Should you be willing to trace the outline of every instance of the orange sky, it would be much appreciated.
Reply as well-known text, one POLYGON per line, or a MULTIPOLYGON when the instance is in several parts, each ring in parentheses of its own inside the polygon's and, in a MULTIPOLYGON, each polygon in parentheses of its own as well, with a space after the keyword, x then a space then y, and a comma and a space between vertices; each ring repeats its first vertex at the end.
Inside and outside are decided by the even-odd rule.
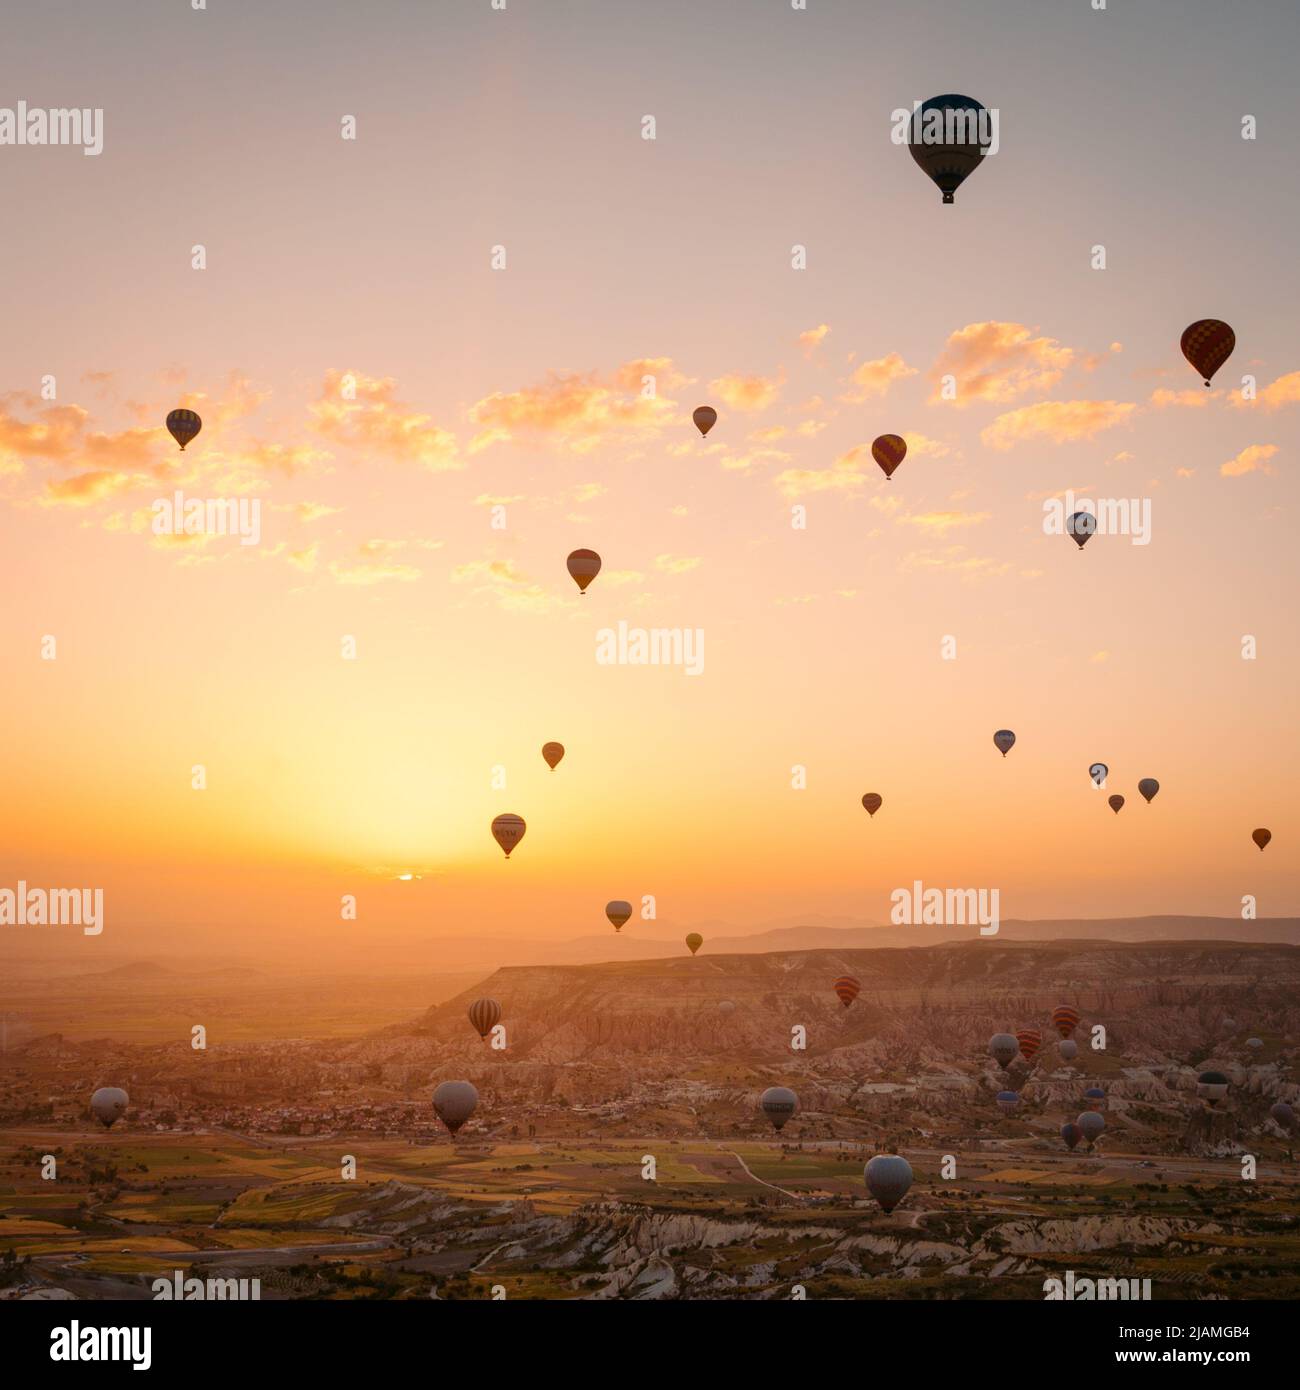
MULTIPOLYGON (((598 26, 574 49, 537 15, 456 19, 439 42, 447 85, 416 87, 400 35, 376 35, 392 59, 349 62, 342 16, 319 16, 320 42, 271 103, 256 79, 290 35, 231 31, 186 75, 175 130, 148 124, 112 35, 96 69, 94 26, 60 55, 106 112, 104 153, 0 150, 19 193, 51 211, 41 228, 19 224, 5 276, 20 333, 0 353, 6 747, 2 884, 101 885, 117 942, 212 926, 243 940, 303 941, 337 923, 339 893, 412 932, 570 936, 601 929, 606 899, 656 894, 661 921, 752 923, 821 913, 883 922, 898 885, 999 887, 1004 917, 1238 912, 1245 893, 1269 916, 1298 911, 1294 453, 1300 409, 1293 259, 1276 228, 1294 224, 1295 187, 1276 180, 1278 119, 1297 105, 1263 30, 1232 50, 1253 83, 1171 133, 1141 125, 1121 70, 1093 142, 1062 185, 1046 123, 1052 99, 1087 87, 1086 61, 1136 65, 1160 36, 1115 16, 1053 85, 1027 58, 1069 36, 1017 29, 1005 55, 968 60, 957 28, 935 56, 914 15, 881 40, 911 75, 864 98, 838 55, 856 19, 843 7, 783 36, 764 19, 742 35, 746 62, 702 95, 694 59, 672 66, 672 5, 660 33, 629 49, 598 26), (956 86, 1003 110, 1002 149, 946 206, 887 130, 891 108, 956 86), (149 504, 175 491, 261 500, 261 544, 153 537, 149 504), (1044 535, 1043 500, 1070 487, 1080 496, 1150 499, 1151 544, 1044 535), (704 672, 596 664, 596 630, 619 623, 703 630, 704 672), (1208 315, 1234 323, 1237 351, 1207 392, 1177 350, 1182 327, 1208 315), (825 81, 799 66, 787 119, 775 122, 755 93, 782 77, 796 35, 825 81), (522 813, 529 833, 508 865, 487 832, 498 811, 522 813), (181 403, 203 414, 204 431, 181 456, 161 423, 181 403), (905 435, 910 455, 887 484, 868 450, 882 432, 905 435), (582 598, 563 567, 577 546, 599 550, 605 569, 582 598), (1200 206, 1207 177, 1251 200, 1255 217, 1200 206), (217 93, 251 47, 259 53, 236 111, 217 93), (195 180, 183 197, 151 190, 181 153, 195 180), (1271 115, 1263 148, 1238 139, 1241 111, 1271 115), (1198 176, 1150 183, 1154 151, 1198 176), (707 400, 720 421, 701 442, 689 414, 707 400), (538 751, 551 738, 569 750, 553 775, 538 751), (1020 740, 1004 761, 990 739, 1003 726, 1020 740), (1112 768, 1105 793, 1086 774, 1098 758, 1112 768), (1143 775, 1163 784, 1150 807, 1135 792, 1143 775), (643 112, 658 114, 659 139, 639 139, 643 112), (869 789, 885 797, 873 821, 858 804, 869 789), (358 141, 338 139, 347 112, 358 112, 358 141), (1258 824, 1276 836, 1262 856, 1249 839, 1258 824)), ((39 58, 26 100, 55 99, 39 58)), ((151 42, 184 50, 184 31, 169 19, 151 42)))

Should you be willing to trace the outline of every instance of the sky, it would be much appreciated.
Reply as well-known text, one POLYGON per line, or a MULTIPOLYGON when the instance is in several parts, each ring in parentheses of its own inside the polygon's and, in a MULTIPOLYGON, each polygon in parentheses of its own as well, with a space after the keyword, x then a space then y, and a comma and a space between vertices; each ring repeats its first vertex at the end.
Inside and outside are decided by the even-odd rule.
POLYGON ((568 937, 604 928, 604 902, 653 896, 660 925, 839 917, 884 922, 897 886, 998 888, 1003 917, 1103 916, 1298 912, 1294 460, 1300 419, 1293 71, 1300 17, 1293 3, 1000 3, 868 6, 843 0, 471 3, 47 3, 7 21, 0 104, 103 109, 103 149, 0 146, 7 210, 0 270, 0 552, 5 586, 0 883, 104 888, 105 935, 69 939, 68 952, 205 940, 310 952, 337 932, 568 937), (964 92, 999 114, 999 145, 948 205, 891 134, 893 112, 941 92, 964 92), (261 503, 260 539, 154 535, 152 505, 176 492, 261 503), (1044 504, 1064 494, 1149 504, 1149 543, 1099 534, 1083 549, 1044 528, 1044 504), (598 663, 598 631, 620 624, 703 633, 703 670, 598 663), (1233 324, 1237 348, 1208 391, 1178 350, 1182 328, 1203 317, 1233 324), (499 812, 522 814, 529 830, 508 863, 488 832, 499 812), (182 455, 162 425, 178 405, 199 411, 204 429, 182 455), (908 458, 887 482, 869 448, 885 432, 908 440, 908 458), (579 546, 600 552, 603 572, 582 596, 564 566, 579 546), (720 418, 703 440, 690 415, 706 402, 720 418), (568 750, 553 774, 539 751, 552 738, 568 750), (1018 734, 1006 760, 991 743, 1001 727, 1018 734), (340 923, 341 895, 357 896, 358 922, 340 923))

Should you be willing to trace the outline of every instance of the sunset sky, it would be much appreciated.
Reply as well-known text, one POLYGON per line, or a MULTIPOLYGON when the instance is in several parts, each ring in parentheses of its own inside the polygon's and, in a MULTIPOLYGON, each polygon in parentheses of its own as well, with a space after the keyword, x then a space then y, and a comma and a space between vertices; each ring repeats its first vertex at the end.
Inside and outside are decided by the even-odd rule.
POLYGON ((4 796, 0 801, 0 885, 103 886, 114 947, 194 939, 308 950, 356 892, 364 925, 407 933, 570 937, 604 929, 604 902, 655 894, 661 923, 752 925, 817 915, 885 922, 898 885, 998 887, 1004 917, 1237 914, 1250 893, 1265 916, 1300 912, 1295 518, 1300 382, 1295 4, 1191 1, 866 5, 850 0, 705 0, 422 3, 46 3, 7 18, 0 105, 103 107, 104 150, 0 147, 6 202, 0 383, 4 796), (1000 147, 946 205, 891 132, 891 111, 954 90, 1000 112, 1000 147), (262 500, 262 543, 153 537, 150 504, 176 491, 262 500), (1082 497, 1151 499, 1151 543, 1044 535, 1043 501, 1069 488, 1082 497), (704 630, 704 672, 596 664, 596 632, 619 624, 704 630), (1206 316, 1232 323, 1238 347, 1208 392, 1178 350, 1182 328, 1206 316), (487 827, 504 810, 525 816, 529 832, 507 864, 487 827), (182 456, 162 425, 179 404, 199 410, 204 430, 182 456), (886 431, 907 437, 909 457, 887 483, 869 448, 886 431), (605 566, 584 598, 564 570, 574 548, 597 549, 605 566), (701 442, 690 412, 707 401, 720 421, 701 442), (539 753, 554 738, 569 750, 553 775, 539 753), (991 738, 1006 726, 1019 741, 1004 761, 991 738), (1136 793, 1145 775, 1163 786, 1150 807, 1136 793), (1104 792, 1086 774, 1096 759, 1112 769, 1104 792))

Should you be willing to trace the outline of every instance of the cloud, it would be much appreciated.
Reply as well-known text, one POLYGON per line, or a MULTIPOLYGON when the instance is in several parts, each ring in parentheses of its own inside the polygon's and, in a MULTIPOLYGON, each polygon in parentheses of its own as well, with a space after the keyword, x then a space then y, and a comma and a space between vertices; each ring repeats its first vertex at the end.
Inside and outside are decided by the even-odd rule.
POLYGON ((47 481, 45 493, 39 500, 42 505, 91 506, 110 497, 117 496, 151 480, 146 477, 107 470, 94 470, 65 479, 47 481))
POLYGON ((1242 398, 1239 393, 1234 393, 1231 398, 1234 406, 1246 408, 1256 404, 1270 411, 1291 404, 1300 403, 1300 370, 1282 376, 1258 393, 1257 402, 1251 402, 1242 398))
MULTIPOLYGON (((421 577, 421 570, 391 558, 405 546, 405 542, 372 538, 358 546, 359 561, 333 561, 328 568, 338 583, 346 585, 367 586, 390 581, 411 582, 421 577)), ((316 563, 313 554, 311 564, 316 563)))
POLYGON ((613 375, 602 379, 595 371, 584 374, 551 372, 541 384, 512 392, 497 392, 478 401, 468 413, 479 431, 470 447, 472 453, 519 435, 554 435, 582 451, 594 448, 613 434, 625 433, 633 437, 648 437, 671 425, 678 411, 675 403, 663 394, 686 383, 669 358, 649 358, 623 363, 613 375), (654 395, 647 395, 644 383, 647 376, 655 378, 654 395))
POLYGON ((793 498, 809 493, 828 491, 854 492, 863 485, 865 462, 871 458, 869 445, 857 445, 838 457, 829 468, 820 470, 792 469, 784 471, 773 480, 786 497, 793 498))
POLYGON ((1157 409, 1173 407, 1204 408, 1217 393, 1194 389, 1172 390, 1165 388, 1158 388, 1151 393, 1150 404, 1157 409))
POLYGON ((1125 423, 1137 408, 1131 403, 1080 400, 1043 402, 1000 415, 980 433, 982 442, 993 449, 1006 450, 1023 441, 1046 439, 1058 443, 1092 439, 1097 433, 1125 423))
POLYGON ((391 378, 375 379, 360 373, 331 370, 326 374, 320 399, 309 406, 316 432, 343 447, 373 451, 435 471, 463 468, 454 434, 433 424, 429 415, 412 410, 395 399, 396 382, 391 378))
POLYGON ((1075 351, 1048 337, 1035 337, 1028 327, 1015 323, 991 321, 967 325, 950 336, 929 377, 936 385, 930 401, 941 402, 942 377, 950 375, 957 381, 956 405, 966 405, 979 401, 1003 404, 1029 392, 1048 390, 1057 383, 1074 360, 1075 351))
POLYGON ((662 554, 655 557, 654 563, 656 568, 665 573, 674 574, 685 573, 698 567, 702 562, 701 557, 683 557, 670 554, 662 554))
POLYGON ((895 352, 885 357, 861 363, 850 375, 849 380, 855 389, 838 398, 845 403, 860 403, 885 395, 894 382, 917 374, 917 369, 909 367, 899 353, 895 352))
POLYGON ((831 330, 828 324, 822 323, 816 327, 800 333, 798 337, 798 343, 806 356, 811 357, 815 351, 819 347, 831 330))
POLYGON ((451 576, 453 584, 473 584, 473 594, 487 594, 506 610, 540 612, 559 605, 559 601, 555 595, 529 579, 510 560, 478 560, 461 565, 454 569, 451 576))
POLYGON ((1278 453, 1278 446, 1271 445, 1253 445, 1244 449, 1234 458, 1222 464, 1219 471, 1222 477, 1235 477, 1258 471, 1271 475, 1277 471, 1269 465, 1268 461, 1278 453))
POLYGON ((941 537, 947 534, 950 530, 978 524, 991 518, 991 513, 986 512, 972 513, 957 511, 947 511, 905 515, 898 519, 901 524, 912 525, 929 534, 941 537))
POLYGON ((709 383, 708 390, 713 397, 732 409, 742 412, 751 412, 765 409, 775 402, 784 383, 784 372, 778 378, 769 378, 758 375, 729 374, 715 379, 709 383))

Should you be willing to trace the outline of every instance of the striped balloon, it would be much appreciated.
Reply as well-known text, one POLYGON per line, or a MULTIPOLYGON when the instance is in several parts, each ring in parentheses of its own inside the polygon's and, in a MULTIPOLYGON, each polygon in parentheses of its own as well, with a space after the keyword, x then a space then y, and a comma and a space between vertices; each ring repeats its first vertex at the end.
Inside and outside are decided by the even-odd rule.
POLYGON ((1015 1036, 1020 1051, 1027 1061, 1032 1061, 1042 1044, 1042 1037, 1040 1031, 1033 1029, 1023 1029, 1017 1031, 1015 1036))
POLYGON ((834 989, 836 994, 845 1008, 849 1007, 860 993, 861 985, 856 978, 846 975, 840 977, 834 982, 834 989))
POLYGON ((180 408, 170 412, 166 419, 166 427, 178 444, 182 452, 186 446, 200 431, 202 426, 201 417, 194 411, 186 408, 180 408))
POLYGON ((888 434, 877 437, 871 446, 873 457, 886 476, 887 480, 891 479, 893 473, 905 458, 907 451, 906 441, 900 436, 893 434, 888 434))
POLYGON ((1062 1038, 1069 1038, 1080 1021, 1080 1015, 1077 1009, 1064 1005, 1056 1008, 1050 1020, 1062 1038))
POLYGON ((469 1007, 468 1014, 471 1023, 482 1039, 486 1040, 487 1035, 499 1021, 502 1013, 500 1004, 494 999, 485 997, 477 1000, 469 1007))

